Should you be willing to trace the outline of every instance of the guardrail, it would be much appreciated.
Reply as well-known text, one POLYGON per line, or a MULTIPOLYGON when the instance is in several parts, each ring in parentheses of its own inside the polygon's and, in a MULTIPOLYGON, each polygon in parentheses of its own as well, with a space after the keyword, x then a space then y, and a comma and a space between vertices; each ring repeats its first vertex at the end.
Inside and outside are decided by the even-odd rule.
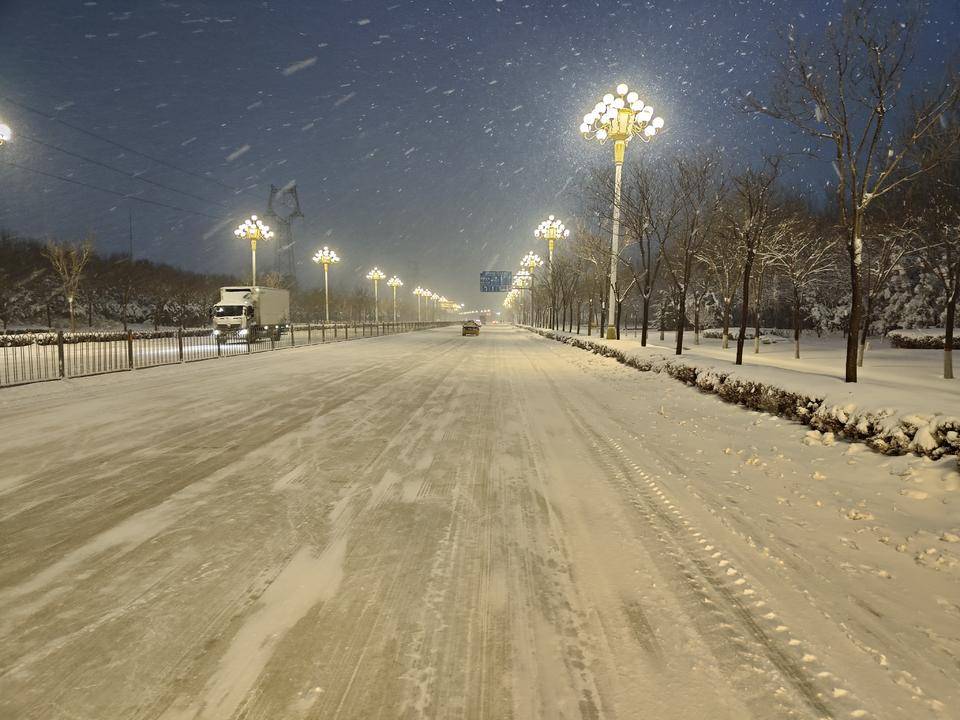
POLYGON ((216 335, 209 329, 157 331, 99 332, 55 332, 0 334, 0 387, 142 369, 152 367, 251 354, 300 346, 344 341, 446 326, 448 322, 402 322, 398 323, 375 323, 294 324, 278 337, 253 339, 216 335))

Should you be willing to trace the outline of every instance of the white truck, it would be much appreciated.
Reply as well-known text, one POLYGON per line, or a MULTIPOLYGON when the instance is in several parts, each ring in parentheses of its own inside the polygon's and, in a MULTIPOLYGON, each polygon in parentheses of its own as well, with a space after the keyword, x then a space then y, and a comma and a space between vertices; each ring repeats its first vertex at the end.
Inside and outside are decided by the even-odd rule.
POLYGON ((220 288, 220 301, 214 305, 213 312, 214 335, 253 341, 265 337, 277 339, 289 329, 290 303, 289 290, 257 286, 233 286, 220 288))

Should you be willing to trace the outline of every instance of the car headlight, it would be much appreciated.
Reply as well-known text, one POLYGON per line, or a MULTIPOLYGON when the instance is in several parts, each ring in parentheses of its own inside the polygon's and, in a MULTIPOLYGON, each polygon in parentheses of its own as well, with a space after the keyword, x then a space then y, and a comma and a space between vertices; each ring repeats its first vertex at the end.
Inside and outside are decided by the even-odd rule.
POLYGON ((248 335, 249 331, 246 329, 241 329, 238 333, 238 335, 242 337, 248 335))

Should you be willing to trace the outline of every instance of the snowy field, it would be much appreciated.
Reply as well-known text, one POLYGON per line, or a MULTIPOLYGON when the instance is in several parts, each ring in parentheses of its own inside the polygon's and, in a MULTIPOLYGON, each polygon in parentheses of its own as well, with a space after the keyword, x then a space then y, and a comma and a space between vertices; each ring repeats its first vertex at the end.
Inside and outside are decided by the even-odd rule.
POLYGON ((207 363, 13 388, 0 393, 5 430, 0 440, 0 717, 39 719, 164 718, 658 718, 875 718, 943 720, 960 715, 960 481, 955 461, 881 456, 858 444, 809 445, 806 427, 724 403, 659 374, 642 372, 511 327, 485 327, 478 338, 461 337, 456 327, 254 356, 242 362, 207 363))

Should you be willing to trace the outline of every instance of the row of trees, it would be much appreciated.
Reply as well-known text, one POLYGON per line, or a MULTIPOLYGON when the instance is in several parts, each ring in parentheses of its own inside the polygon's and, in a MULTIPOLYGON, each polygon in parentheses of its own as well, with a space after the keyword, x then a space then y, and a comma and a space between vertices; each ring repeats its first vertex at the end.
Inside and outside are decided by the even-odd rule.
MULTIPOLYGON (((726 347, 731 323, 738 323, 736 361, 741 364, 750 321, 758 337, 762 318, 789 318, 799 358, 801 329, 842 330, 848 335, 844 376, 855 382, 869 333, 893 327, 932 323, 946 327, 944 375, 952 378, 953 331, 960 288, 960 90, 956 74, 947 73, 940 84, 907 101, 899 95, 913 56, 921 4, 901 2, 891 11, 870 0, 846 3, 841 21, 830 23, 822 36, 802 38, 789 30, 784 58, 767 102, 747 95, 744 110, 781 121, 829 151, 836 176, 825 199, 804 197, 784 185, 785 157, 768 157, 752 168, 735 167, 715 155, 698 153, 633 165, 625 180, 620 209, 624 245, 618 256, 617 303, 611 319, 619 333, 625 303, 638 305, 641 341, 646 344, 653 304, 662 327, 669 319, 676 331, 676 353, 682 353, 685 329, 700 329, 705 312, 716 313, 726 347)), ((571 326, 586 306, 587 325, 606 322, 604 267, 609 267, 613 188, 612 173, 598 170, 580 195, 585 199, 574 242, 536 280, 532 298, 543 322, 571 326)))
MULTIPOLYGON (((219 287, 247 282, 231 276, 192 272, 144 259, 136 260, 125 254, 101 255, 94 251, 94 240, 91 236, 76 242, 21 238, 0 229, 0 326, 5 331, 13 327, 33 328, 67 326, 72 329, 113 327, 149 324, 156 329, 169 326, 192 327, 209 326, 212 306, 219 298, 219 287)), ((353 285, 341 284, 331 286, 330 319, 351 322, 370 321, 373 316, 373 294, 368 282, 353 285)), ((260 284, 291 289, 291 318, 298 322, 319 322, 324 313, 323 289, 302 289, 288 284, 285 278, 274 272, 263 277, 260 284)), ((415 307, 406 311, 406 318, 415 317, 415 307)))

